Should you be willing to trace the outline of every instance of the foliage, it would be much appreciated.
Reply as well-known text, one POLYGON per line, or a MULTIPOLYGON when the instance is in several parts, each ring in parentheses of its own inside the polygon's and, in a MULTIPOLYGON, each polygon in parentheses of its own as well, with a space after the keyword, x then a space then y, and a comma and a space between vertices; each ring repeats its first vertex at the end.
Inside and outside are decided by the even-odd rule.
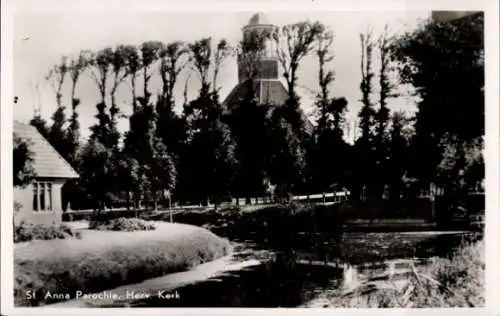
MULTIPOLYGON (((484 100, 483 15, 475 15, 445 23, 427 21, 414 30, 396 38, 390 35, 387 26, 377 39, 369 29, 361 35, 361 110, 358 115, 361 134, 352 147, 345 142, 343 134, 347 99, 330 95, 335 73, 328 65, 333 59, 334 33, 319 22, 304 21, 279 27, 270 32, 247 31, 236 49, 245 95, 224 109, 219 99, 217 79, 225 62, 234 51, 227 41, 204 38, 192 43, 147 41, 137 46, 121 44, 92 52, 84 51, 73 57, 64 57, 52 68, 48 78, 53 84, 58 106, 49 125, 37 112, 30 122, 72 165, 82 171, 82 180, 76 184, 99 209, 106 203, 126 198, 136 209, 142 200, 160 204, 167 190, 174 192, 174 200, 199 203, 211 200, 217 204, 233 195, 249 197, 263 194, 266 180, 276 184, 281 198, 291 193, 308 193, 338 189, 346 185, 356 199, 362 192, 378 199, 387 191, 396 198, 406 194, 417 178, 419 188, 427 188, 432 181, 445 189, 450 200, 459 201, 466 191, 480 183, 484 176, 484 162, 481 155, 484 130, 484 100), (274 55, 283 69, 289 96, 284 105, 258 104, 255 81, 268 39, 277 44, 274 55), (306 132, 304 117, 296 90, 299 65, 310 53, 316 53, 319 62, 317 108, 319 116, 314 134, 306 132), (87 73, 94 80, 101 98, 97 105, 96 124, 91 126, 90 140, 82 144, 77 107, 81 104, 76 92, 79 79, 87 73), (413 129, 413 119, 401 113, 390 113, 387 103, 390 98, 398 97, 392 77, 397 69, 402 83, 413 85, 420 99, 413 129), (185 92, 184 113, 175 114, 176 86, 184 71, 189 79, 193 73, 199 76, 201 86, 197 98, 189 102, 185 92), (116 125, 124 116, 114 97, 124 81, 131 84, 131 112, 129 130, 121 136, 116 125), (72 115, 67 120, 62 95, 67 77, 70 81, 72 115), (162 88, 153 100, 152 81, 157 74, 162 88), (143 89, 136 89, 138 77, 143 89)), ((462 208, 458 202, 453 208, 462 208)))
POLYGON ((394 59, 399 63, 399 71, 402 82, 412 84, 421 100, 418 104, 419 110, 416 117, 415 136, 412 142, 414 157, 412 174, 418 178, 422 187, 436 181, 435 170, 442 160, 442 142, 453 138, 466 143, 484 135, 484 13, 476 13, 460 19, 444 22, 427 21, 416 30, 401 36, 392 45, 394 59), (451 138, 446 135, 454 135, 451 138))
POLYGON ((34 126, 41 135, 46 139, 48 139, 49 132, 49 128, 47 125, 47 121, 40 115, 41 114, 36 112, 32 119, 30 121, 30 125, 34 126))
POLYGON ((183 42, 173 42, 163 47, 159 53, 160 61, 160 75, 162 82, 162 91, 157 100, 156 107, 156 111, 158 115, 157 133, 176 160, 180 152, 180 148, 183 137, 183 120, 174 112, 175 100, 173 91, 179 75, 187 66, 189 61, 188 50, 183 42))
POLYGON ((323 191, 328 191, 337 185, 341 184, 345 185, 347 175, 346 171, 347 153, 348 147, 343 138, 343 126, 348 103, 345 98, 331 98, 329 94, 329 86, 333 83, 335 78, 333 70, 327 70, 328 63, 333 62, 333 54, 331 50, 331 46, 334 38, 332 33, 328 31, 324 31, 318 40, 318 47, 317 52, 319 67, 318 79, 320 86, 320 91, 318 94, 316 104, 319 114, 315 131, 315 138, 313 158, 309 163, 314 180, 312 184, 316 184, 315 188, 323 191))
POLYGON ((405 192, 405 184, 404 179, 407 174, 407 169, 409 162, 409 145, 410 147, 409 138, 412 137, 408 135, 407 127, 410 122, 410 118, 402 111, 392 113, 391 118, 391 125, 389 133, 390 137, 388 143, 388 160, 386 169, 387 173, 386 179, 387 179, 390 189, 389 198, 397 199, 405 192))
POLYGON ((35 240, 47 240, 58 239, 75 238, 80 239, 81 237, 80 232, 72 230, 71 228, 63 224, 59 226, 55 226, 37 225, 22 222, 14 227, 14 243, 25 242, 35 240))
POLYGON ((214 86, 220 68, 230 49, 225 40, 219 41, 214 52, 212 48, 212 38, 205 38, 188 45, 192 56, 192 66, 200 78, 201 86, 198 98, 192 101, 185 109, 185 116, 187 133, 184 145, 182 160, 191 162, 203 160, 204 164, 194 163, 181 168, 180 178, 183 178, 181 188, 194 192, 193 196, 199 201, 212 199, 216 206, 230 194, 236 162, 234 141, 228 126, 223 120, 223 111, 218 96, 218 88, 214 86), (212 90, 209 80, 212 73, 212 90))
POLYGON ((306 21, 285 25, 273 33, 273 38, 277 44, 277 48, 276 52, 283 68, 284 74, 283 74, 287 82, 288 86, 289 99, 294 99, 297 97, 295 91, 297 79, 296 73, 299 67, 300 61, 309 53, 313 50, 316 40, 324 32, 324 25, 317 21, 313 23, 306 21))
POLYGON ((112 151, 98 141, 90 139, 82 150, 80 164, 81 173, 80 174, 81 184, 93 201, 95 205, 93 209, 102 210, 105 204, 111 202, 111 195, 113 191, 112 170, 114 166, 112 158, 112 151))
POLYGON ((90 222, 89 227, 91 229, 101 230, 122 231, 127 231, 129 232, 134 231, 155 230, 156 228, 155 223, 136 218, 126 218, 122 217, 120 218, 114 219, 110 221, 105 223, 101 223, 96 221, 90 222))
POLYGON ((86 51, 81 51, 79 55, 70 61, 69 70, 71 82, 71 97, 72 113, 69 126, 66 130, 66 136, 67 156, 65 157, 72 166, 76 167, 78 163, 77 160, 77 155, 80 144, 80 126, 77 109, 80 104, 80 99, 76 97, 76 93, 77 85, 82 74, 87 68, 89 64, 89 58, 90 52, 86 51))
POLYGON ((30 183, 31 179, 36 176, 36 174, 32 164, 34 160, 33 158, 33 154, 30 149, 30 145, 29 141, 21 139, 19 136, 14 133, 13 138, 13 183, 14 187, 23 187, 30 183))
POLYGON ((291 125, 282 117, 279 112, 275 110, 272 114, 269 127, 272 152, 271 153, 269 165, 269 175, 271 182, 277 184, 278 196, 283 197, 288 193, 292 192, 296 187, 304 182, 305 178, 304 172, 306 160, 306 154, 300 140, 294 132, 291 125))

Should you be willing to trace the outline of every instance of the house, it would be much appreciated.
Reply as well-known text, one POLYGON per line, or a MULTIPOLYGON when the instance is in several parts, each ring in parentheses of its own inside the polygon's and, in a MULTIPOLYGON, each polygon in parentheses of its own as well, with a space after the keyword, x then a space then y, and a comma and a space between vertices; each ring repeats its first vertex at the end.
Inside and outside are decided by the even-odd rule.
POLYGON ((56 225, 61 224, 62 218, 62 208, 61 191, 62 187, 67 180, 79 177, 75 170, 69 164, 49 143, 33 126, 14 121, 13 132, 19 137, 28 143, 33 159, 33 166, 36 176, 31 183, 23 188, 14 188, 14 201, 20 204, 20 208, 14 215, 14 221, 16 224, 23 221, 35 224, 56 225))
MULTIPOLYGON (((275 106, 282 106, 286 101, 288 97, 288 90, 286 82, 282 76, 283 70, 276 52, 276 44, 272 38, 268 37, 265 41, 265 47, 256 63, 257 74, 255 77, 255 90, 259 104, 271 104, 275 106)), ((223 103, 223 107, 230 111, 237 102, 246 95, 247 69, 246 62, 238 55, 238 82, 225 99, 223 103)), ((310 117, 313 112, 315 99, 314 95, 303 86, 299 85, 296 88, 296 92, 300 99, 301 114, 305 124, 305 128, 308 133, 312 133, 314 127, 314 123, 310 117)), ((264 32, 269 34, 276 30, 277 26, 272 24, 264 13, 255 13, 249 20, 242 30, 244 40, 250 37, 253 32, 264 32)))

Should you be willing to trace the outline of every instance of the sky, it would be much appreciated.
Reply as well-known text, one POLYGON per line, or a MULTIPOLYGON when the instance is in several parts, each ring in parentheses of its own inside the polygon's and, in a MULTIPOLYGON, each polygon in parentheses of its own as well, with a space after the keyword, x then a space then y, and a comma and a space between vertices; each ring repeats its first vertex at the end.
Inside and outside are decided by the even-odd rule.
MULTIPOLYGON (((14 44, 13 48, 14 94, 20 98, 14 110, 14 119, 24 122, 31 120, 35 108, 39 108, 43 117, 49 119, 56 107, 54 89, 45 78, 50 68, 64 56, 73 56, 84 49, 97 50, 122 44, 138 44, 150 40, 158 40, 166 43, 178 40, 188 42, 211 36, 215 41, 224 38, 235 46, 241 38, 241 30, 255 12, 246 11, 228 12, 199 12, 121 12, 117 14, 106 12, 95 13, 55 12, 19 13, 14 18, 14 44)), ((306 20, 322 22, 335 33, 335 39, 332 47, 335 57, 329 66, 335 71, 335 80, 331 87, 332 96, 348 98, 347 122, 354 124, 361 105, 359 85, 361 79, 360 68, 360 44, 359 33, 370 27, 376 35, 381 33, 385 25, 394 33, 414 29, 421 20, 429 17, 430 11, 368 11, 278 12, 264 12, 270 22, 279 26, 290 23, 306 20)), ((89 135, 88 127, 95 122, 96 107, 99 97, 97 86, 86 72, 82 77, 77 88, 77 95, 82 101, 78 109, 84 139, 89 135)), ((318 90, 318 62, 314 53, 302 60, 298 74, 299 84, 311 92, 318 90)), ((231 58, 225 62, 218 78, 221 100, 227 95, 237 82, 237 62, 231 58)), ((189 76, 187 72, 180 75, 176 90, 176 111, 181 112, 184 87, 187 79, 189 99, 193 99, 199 88, 199 82, 196 76, 189 76)), ((129 84, 123 83, 118 90, 117 99, 123 114, 131 114, 130 101, 131 93, 129 84)), ((402 96, 389 102, 389 109, 413 112, 417 109, 413 98, 402 96)), ((69 80, 64 95, 67 117, 71 115, 70 107, 69 80)), ((152 93, 160 90, 160 80, 157 76, 152 79, 152 93)), ((128 121, 124 118, 119 125, 121 132, 127 129, 128 121)), ((408 90, 404 87, 400 89, 404 96, 408 90)), ((378 69, 376 60, 373 69, 378 69)))

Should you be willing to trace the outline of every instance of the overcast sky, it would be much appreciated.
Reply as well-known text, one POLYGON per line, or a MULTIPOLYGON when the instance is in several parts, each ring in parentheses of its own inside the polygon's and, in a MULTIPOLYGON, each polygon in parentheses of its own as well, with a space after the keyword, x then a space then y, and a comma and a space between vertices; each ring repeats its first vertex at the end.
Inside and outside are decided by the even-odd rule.
MULTIPOLYGON (((53 13, 22 13, 14 17, 14 95, 19 96, 19 102, 14 110, 14 118, 27 123, 32 116, 34 108, 40 104, 43 117, 49 118, 55 108, 55 95, 50 85, 44 78, 51 66, 58 62, 63 55, 77 54, 82 49, 96 50, 109 46, 120 44, 139 44, 148 40, 159 40, 166 43, 176 40, 191 42, 198 39, 211 36, 216 40, 224 38, 234 45, 241 39, 241 29, 255 12, 243 12, 137 13, 79 13, 55 12, 53 13)), ((336 79, 332 87, 333 96, 346 97, 349 102, 348 120, 354 120, 361 106, 359 86, 360 80, 360 46, 359 33, 369 26, 373 28, 375 34, 380 33, 386 23, 393 32, 415 28, 419 21, 428 17, 430 12, 397 12, 328 11, 324 12, 299 13, 266 12, 268 19, 274 24, 281 25, 308 19, 312 21, 319 20, 335 32, 334 50, 335 58, 331 65, 336 74, 336 79)), ((85 74, 78 85, 77 96, 82 100, 79 109, 83 135, 88 136, 88 126, 95 122, 96 104, 98 100, 98 92, 96 84, 85 74)), ((299 83, 311 90, 317 89, 317 60, 313 54, 300 64, 299 83)), ((231 59, 225 63, 218 79, 222 100, 237 82, 237 69, 235 60, 231 59)), ((119 90, 117 98, 123 112, 129 114, 130 87, 124 83, 119 90)), ((403 97, 390 102, 390 108, 414 111, 415 106, 411 99, 403 97)), ((177 98, 177 110, 181 110, 182 94, 187 76, 185 72, 179 79, 179 83, 176 88, 177 98)), ((188 92, 191 99, 196 94, 199 87, 197 76, 190 76, 188 92)), ((160 78, 153 78, 153 93, 159 89, 160 78)), ((64 103, 70 107, 69 93, 66 93, 64 103)), ((120 126, 122 130, 128 125, 124 119, 120 126)))

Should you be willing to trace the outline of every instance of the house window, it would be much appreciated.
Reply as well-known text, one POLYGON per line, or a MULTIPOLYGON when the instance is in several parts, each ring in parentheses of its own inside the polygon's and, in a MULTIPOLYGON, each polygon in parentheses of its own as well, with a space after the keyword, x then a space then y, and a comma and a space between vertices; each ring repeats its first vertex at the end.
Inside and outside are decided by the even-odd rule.
POLYGON ((53 207, 52 188, 52 183, 48 182, 33 182, 33 211, 52 211, 53 207))

